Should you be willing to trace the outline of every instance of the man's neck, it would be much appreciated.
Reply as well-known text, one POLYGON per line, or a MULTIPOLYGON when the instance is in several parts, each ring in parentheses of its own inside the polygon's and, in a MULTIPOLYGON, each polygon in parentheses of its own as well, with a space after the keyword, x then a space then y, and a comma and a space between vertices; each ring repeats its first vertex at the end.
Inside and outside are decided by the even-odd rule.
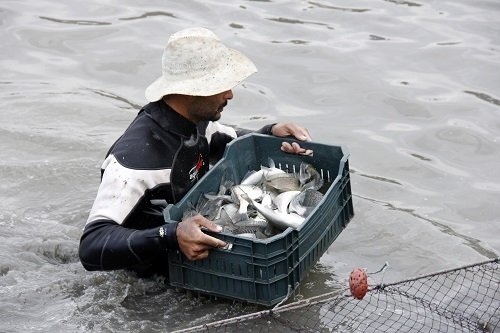
POLYGON ((167 95, 162 98, 163 102, 166 103, 169 107, 182 116, 187 119, 194 123, 197 123, 190 119, 187 107, 189 96, 183 95, 174 94, 172 95, 167 95))

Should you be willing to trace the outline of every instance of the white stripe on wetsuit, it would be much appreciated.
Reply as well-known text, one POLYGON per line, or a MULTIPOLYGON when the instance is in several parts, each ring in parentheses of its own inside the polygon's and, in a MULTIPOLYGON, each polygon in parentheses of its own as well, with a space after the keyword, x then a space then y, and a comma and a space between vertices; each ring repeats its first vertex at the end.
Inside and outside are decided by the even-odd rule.
POLYGON ((231 127, 222 124, 218 122, 216 122, 210 121, 207 126, 206 129, 205 135, 209 144, 210 144, 211 140, 213 134, 217 133, 217 132, 226 134, 233 138, 233 139, 237 137, 237 134, 235 130, 231 127))
POLYGON ((170 184, 171 168, 155 170, 147 169, 143 170, 137 169, 130 169, 120 164, 116 159, 114 155, 110 154, 103 163, 102 169, 105 169, 99 189, 88 219, 87 224, 93 221, 100 220, 111 220, 121 224, 145 194, 146 190, 151 189, 161 184, 170 184))

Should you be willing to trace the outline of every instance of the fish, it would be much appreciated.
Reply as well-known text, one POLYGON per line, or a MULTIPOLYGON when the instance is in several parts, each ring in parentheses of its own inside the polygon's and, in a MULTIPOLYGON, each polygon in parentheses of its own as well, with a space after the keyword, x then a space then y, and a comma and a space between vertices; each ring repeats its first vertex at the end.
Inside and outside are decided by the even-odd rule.
POLYGON ((289 212, 297 214, 305 218, 312 212, 322 199, 324 195, 320 192, 316 190, 312 189, 307 189, 302 191, 296 196, 292 199, 289 205, 289 212))
POLYGON ((298 191, 286 191, 276 196, 274 202, 276 206, 278 211, 282 213, 288 213, 288 207, 292 199, 300 193, 302 192, 298 191))
POLYGON ((260 187, 252 185, 236 185, 231 188, 231 196, 234 202, 239 204, 239 214, 241 215, 241 219, 245 219, 245 217, 248 217, 248 206, 249 202, 246 200, 242 200, 241 197, 242 194, 245 194, 255 200, 257 199, 261 199, 264 192, 260 187))
POLYGON ((235 185, 235 183, 231 178, 230 180, 229 172, 226 168, 223 173, 217 194, 220 195, 225 195, 229 192, 231 187, 235 185))
POLYGON ((225 232, 240 236, 243 234, 254 234, 251 238, 256 238, 264 239, 268 237, 262 232, 268 227, 268 222, 264 219, 256 219, 252 218, 244 220, 237 220, 239 217, 238 210, 238 206, 233 203, 222 207, 221 219, 212 221, 221 226, 225 232), (225 208, 229 205, 229 209, 225 208), (256 237, 255 234, 258 234, 256 237))
POLYGON ((245 193, 241 195, 242 199, 247 201, 253 205, 257 210, 261 214, 271 223, 277 227, 283 230, 289 227, 295 229, 299 227, 303 223, 305 219, 303 217, 293 213, 289 214, 282 213, 276 210, 271 209, 262 205, 251 198, 245 193))
POLYGON ((238 235, 243 234, 255 234, 261 228, 258 226, 247 226, 245 227, 239 227, 234 230, 233 233, 238 235))
POLYGON ((253 170, 247 173, 244 177, 240 184, 243 185, 256 185, 258 184, 263 180, 264 170, 262 169, 258 171, 253 170))
POLYGON ((239 184, 246 185, 257 185, 261 183, 266 177, 276 174, 281 174, 286 172, 276 167, 274 161, 270 158, 268 158, 269 167, 261 166, 261 170, 257 171, 253 170, 247 173, 243 179, 239 184))
POLYGON ((247 219, 249 220, 245 220, 239 221, 234 223, 235 226, 239 228, 263 228, 263 229, 267 227, 268 223, 266 220, 262 219, 247 219))
POLYGON ((302 162, 300 166, 299 176, 299 180, 301 185, 301 190, 311 189, 315 190, 319 190, 323 185, 324 181, 319 173, 310 163, 302 162))
POLYGON ((269 238, 260 230, 262 229, 246 229, 248 230, 241 229, 234 233, 236 235, 240 237, 254 239, 264 239, 269 238))
POLYGON ((272 209, 274 209, 276 205, 275 206, 275 202, 276 194, 272 192, 264 192, 264 193, 261 200, 261 204, 272 209))
POLYGON ((265 238, 273 237, 274 236, 280 233, 281 233, 282 230, 278 228, 275 227, 272 223, 268 223, 268 226, 263 230, 263 234, 265 238))
POLYGON ((301 186, 298 178, 294 174, 290 173, 282 173, 280 174, 274 174, 266 177, 265 182, 266 189, 273 191, 273 190, 279 193, 283 193, 283 192, 300 190, 301 186))
POLYGON ((238 204, 233 203, 229 203, 221 207, 220 213, 218 217, 212 221, 216 224, 222 227, 231 227, 240 220, 240 216, 238 212, 239 208, 238 204))
POLYGON ((234 233, 240 237, 253 239, 256 238, 257 238, 256 233, 251 232, 249 233, 234 233))
POLYGON ((207 193, 201 196, 196 208, 199 213, 208 219, 212 220, 219 216, 221 207, 225 204, 232 202, 232 198, 228 195, 218 195, 207 193))
POLYGON ((269 159, 269 167, 261 166, 261 170, 249 172, 238 186, 224 174, 217 192, 202 193, 196 205, 189 203, 189 208, 185 210, 184 215, 189 216, 200 214, 222 227, 221 231, 242 237, 264 239, 275 236, 288 228, 299 228, 323 198, 323 194, 317 190, 325 184, 322 178, 313 166, 304 162, 300 166, 300 171, 288 173, 276 167, 273 160, 269 159))

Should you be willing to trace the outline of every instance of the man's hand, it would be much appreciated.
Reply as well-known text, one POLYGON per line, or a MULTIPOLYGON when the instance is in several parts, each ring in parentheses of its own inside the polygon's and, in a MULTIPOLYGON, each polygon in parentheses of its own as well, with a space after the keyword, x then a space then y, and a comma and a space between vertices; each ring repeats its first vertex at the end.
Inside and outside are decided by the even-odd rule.
POLYGON ((226 247, 226 242, 210 236, 202 232, 200 228, 204 227, 211 231, 217 232, 221 231, 221 228, 209 220, 198 214, 198 215, 185 219, 178 224, 176 234, 180 250, 184 253, 189 260, 197 260, 206 258, 209 254, 209 250, 215 248, 226 247))
MULTIPOLYGON (((299 140, 304 141, 312 141, 311 137, 307 129, 300 126, 294 123, 280 123, 273 126, 271 131, 274 136, 280 137, 293 136, 299 140)), ((307 155, 312 155, 313 151, 302 148, 298 143, 294 142, 291 144, 287 142, 283 142, 281 148, 282 151, 289 153, 307 155)))

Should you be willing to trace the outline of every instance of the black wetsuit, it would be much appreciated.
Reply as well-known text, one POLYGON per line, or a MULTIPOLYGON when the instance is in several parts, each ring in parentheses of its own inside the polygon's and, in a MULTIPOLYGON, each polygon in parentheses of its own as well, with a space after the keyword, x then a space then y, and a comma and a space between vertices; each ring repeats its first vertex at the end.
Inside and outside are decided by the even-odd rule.
MULTIPOLYGON (((216 122, 207 122, 196 125, 181 116, 161 100, 146 105, 124 133, 110 149, 101 169, 101 184, 80 241, 79 254, 81 262, 87 270, 132 269, 142 276, 150 275, 154 273, 167 274, 167 250, 178 249, 176 234, 177 223, 165 223, 162 211, 164 206, 157 202, 177 203, 209 168, 209 163, 213 163, 220 159, 227 143, 238 136, 249 132, 245 130, 236 130, 216 122)), ((272 125, 268 125, 257 132, 270 134, 272 125)))

